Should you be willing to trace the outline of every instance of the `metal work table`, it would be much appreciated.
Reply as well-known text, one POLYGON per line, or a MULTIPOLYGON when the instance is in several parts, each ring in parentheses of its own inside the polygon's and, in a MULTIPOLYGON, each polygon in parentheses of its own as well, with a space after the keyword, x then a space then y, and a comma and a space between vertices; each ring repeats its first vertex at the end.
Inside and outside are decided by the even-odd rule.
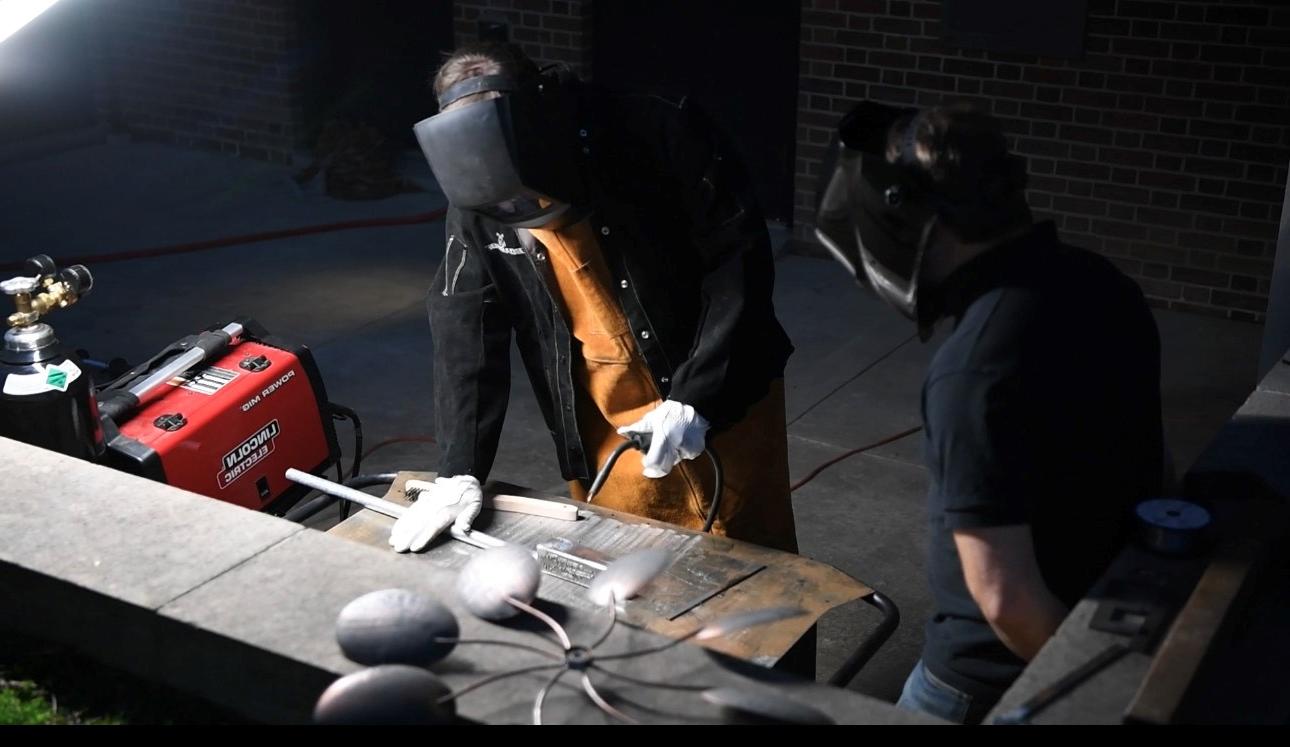
MULTIPOLYGON (((774 606, 797 606, 807 611, 806 615, 741 632, 736 636, 704 642, 711 649, 763 665, 814 675, 814 625, 829 610, 858 598, 882 611, 883 620, 828 681, 843 687, 893 632, 900 618, 894 605, 882 595, 831 566, 797 555, 715 536, 579 502, 578 522, 485 510, 473 528, 505 540, 530 546, 560 536, 614 556, 645 547, 661 547, 681 556, 674 569, 699 556, 707 567, 735 566, 752 570, 751 574, 678 614, 653 606, 644 598, 628 603, 624 620, 651 632, 668 637, 678 637, 715 618, 737 612, 774 606)), ((360 510, 330 530, 329 534, 374 547, 386 548, 393 519, 370 510, 360 510)), ((423 553, 408 556, 409 561, 456 569, 480 550, 444 537, 423 553)), ((539 597, 551 602, 591 609, 583 588, 565 580, 544 574, 539 597)), ((408 479, 433 480, 435 473, 401 472, 384 497, 388 500, 407 505, 403 487, 408 479)), ((484 493, 520 495, 571 503, 567 498, 551 496, 504 483, 489 482, 484 493)))

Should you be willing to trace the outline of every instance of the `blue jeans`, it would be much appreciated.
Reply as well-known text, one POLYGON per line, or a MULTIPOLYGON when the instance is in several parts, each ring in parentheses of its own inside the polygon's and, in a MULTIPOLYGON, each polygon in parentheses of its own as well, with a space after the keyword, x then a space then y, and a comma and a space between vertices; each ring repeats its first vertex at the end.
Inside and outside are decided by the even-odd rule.
POLYGON ((972 696, 957 689, 932 674, 920 659, 907 679, 896 706, 908 710, 926 713, 956 723, 977 723, 992 704, 980 703, 974 705, 972 696))

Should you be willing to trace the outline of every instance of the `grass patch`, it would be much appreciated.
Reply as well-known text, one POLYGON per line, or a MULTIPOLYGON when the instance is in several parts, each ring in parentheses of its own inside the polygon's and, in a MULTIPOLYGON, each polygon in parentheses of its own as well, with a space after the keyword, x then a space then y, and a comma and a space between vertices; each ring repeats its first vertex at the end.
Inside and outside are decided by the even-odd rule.
POLYGON ((111 725, 125 723, 119 716, 98 717, 88 716, 77 712, 60 709, 56 698, 43 691, 36 683, 25 680, 1 680, 0 685, 0 725, 65 725, 70 724, 111 725))
POLYGON ((205 701, 159 684, 147 681, 93 660, 68 647, 0 629, 0 725, 85 724, 101 725, 120 724, 217 724, 246 723, 246 720, 205 701))

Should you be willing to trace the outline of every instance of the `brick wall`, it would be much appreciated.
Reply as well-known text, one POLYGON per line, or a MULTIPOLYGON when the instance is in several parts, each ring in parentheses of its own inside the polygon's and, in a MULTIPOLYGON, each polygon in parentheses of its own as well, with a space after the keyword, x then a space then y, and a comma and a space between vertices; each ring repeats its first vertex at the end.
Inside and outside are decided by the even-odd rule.
POLYGON ((454 0, 454 41, 459 45, 476 39, 480 20, 504 22, 509 25, 510 40, 520 45, 525 52, 540 65, 564 62, 586 79, 591 77, 591 14, 594 0, 454 0))
POLYGON ((889 103, 924 106, 963 100, 1002 118, 1014 148, 1029 158, 1031 204, 1040 218, 1054 218, 1066 242, 1103 252, 1136 279, 1155 305, 1261 322, 1266 308, 1290 148, 1290 6, 1277 2, 1190 2, 1090 0, 1084 59, 1068 60, 950 48, 940 37, 940 3, 923 0, 803 0, 795 208, 799 237, 808 237, 820 165, 832 127, 857 99, 869 98, 889 103))
POLYGON ((114 128, 141 138, 207 149, 260 160, 289 163, 297 134, 293 130, 298 104, 293 82, 297 27, 290 2, 259 0, 104 0, 95 6, 99 68, 99 108, 101 117, 114 128))

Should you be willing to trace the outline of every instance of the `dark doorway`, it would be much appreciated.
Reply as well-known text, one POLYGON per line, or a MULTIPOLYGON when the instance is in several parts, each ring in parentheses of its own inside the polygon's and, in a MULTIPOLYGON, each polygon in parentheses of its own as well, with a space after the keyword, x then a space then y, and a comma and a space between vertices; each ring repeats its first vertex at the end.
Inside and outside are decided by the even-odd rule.
POLYGON ((759 2, 716 0, 683 2, 654 0, 616 0, 595 5, 592 66, 595 80, 607 87, 670 92, 695 97, 731 137, 750 172, 767 218, 790 223, 792 214, 800 4, 797 0, 763 0, 759 2))
POLYGON ((310 145, 324 125, 335 120, 375 126, 390 140, 410 147, 415 145, 411 125, 435 112, 435 104, 427 83, 452 44, 452 3, 420 0, 329 0, 325 2, 301 2, 302 28, 301 68, 305 71, 302 93, 303 113, 302 138, 310 145))

